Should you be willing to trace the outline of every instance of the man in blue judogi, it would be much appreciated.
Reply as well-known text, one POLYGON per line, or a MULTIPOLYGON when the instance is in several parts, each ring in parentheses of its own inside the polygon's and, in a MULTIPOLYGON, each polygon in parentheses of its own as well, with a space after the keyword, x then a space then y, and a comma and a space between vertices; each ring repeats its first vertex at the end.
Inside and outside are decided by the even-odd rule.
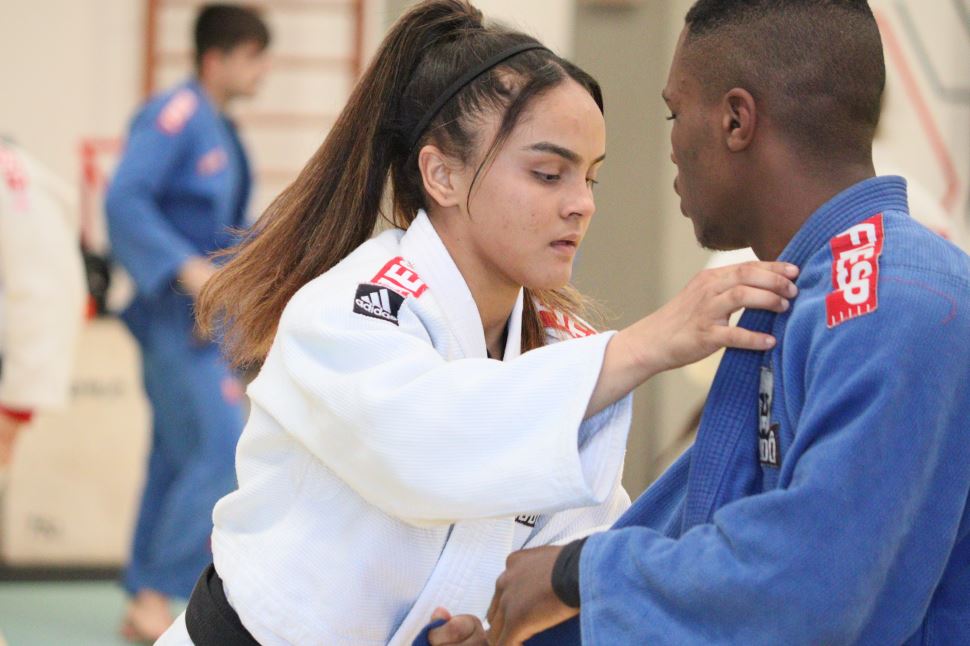
POLYGON ((798 295, 787 312, 747 311, 740 326, 774 334, 778 345, 766 353, 727 350, 710 392, 695 445, 643 495, 613 529, 568 545, 523 551, 511 556, 489 613, 491 644, 535 644, 970 644, 970 257, 909 218, 905 180, 875 176, 870 153, 885 75, 880 38, 874 18, 865 0, 699 0, 688 14, 664 94, 674 122, 671 139, 681 205, 702 245, 718 250, 751 246, 761 260, 778 259, 799 265, 798 295))
POLYGON ((189 596, 199 572, 211 559, 209 544, 213 503, 234 488, 234 449, 242 427, 241 386, 221 357, 216 344, 194 336, 193 302, 214 268, 207 256, 232 244, 232 229, 243 227, 250 190, 250 168, 235 126, 223 111, 232 98, 253 94, 266 69, 267 28, 257 13, 238 7, 217 4, 201 10, 195 28, 197 77, 151 99, 134 117, 123 156, 108 190, 106 208, 112 251, 134 280, 138 292, 123 317, 142 349, 145 388, 153 411, 153 432, 146 482, 130 559, 123 583, 132 597, 122 630, 132 640, 156 639, 172 621, 167 599, 189 596))

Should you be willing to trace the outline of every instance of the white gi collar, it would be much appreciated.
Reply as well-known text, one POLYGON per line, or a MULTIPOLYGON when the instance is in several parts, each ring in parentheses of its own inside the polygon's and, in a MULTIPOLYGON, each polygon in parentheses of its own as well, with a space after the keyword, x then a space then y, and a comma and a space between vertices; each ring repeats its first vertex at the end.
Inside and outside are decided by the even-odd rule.
MULTIPOLYGON (((434 295, 450 325, 466 358, 487 358, 487 352, 483 327, 479 311, 467 284, 447 249, 434 228, 426 212, 422 209, 406 231, 400 243, 402 256, 413 264, 415 269, 434 295)), ((521 288, 509 320, 504 360, 513 359, 521 354, 521 336, 523 296, 521 288)))

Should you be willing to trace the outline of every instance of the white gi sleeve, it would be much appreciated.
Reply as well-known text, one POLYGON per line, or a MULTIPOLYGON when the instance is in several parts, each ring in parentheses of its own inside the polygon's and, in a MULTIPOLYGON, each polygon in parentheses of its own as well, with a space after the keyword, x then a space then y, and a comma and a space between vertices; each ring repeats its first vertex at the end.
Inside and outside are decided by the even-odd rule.
POLYGON ((389 514, 416 525, 448 523, 464 519, 510 516, 527 510, 540 513, 601 504, 615 493, 629 427, 629 404, 613 405, 590 420, 595 448, 586 460, 580 458, 579 439, 586 409, 599 375, 610 332, 536 349, 508 362, 479 359, 445 360, 434 347, 423 324, 404 301, 398 316, 400 325, 352 313, 349 296, 341 309, 322 302, 311 307, 299 294, 282 318, 276 343, 259 378, 249 388, 254 402, 264 408, 325 465, 369 502, 389 514))
MULTIPOLYGON (((630 497, 622 485, 622 469, 616 473, 611 492, 601 504, 564 510, 553 514, 541 515, 537 520, 533 531, 523 548, 529 548, 552 544, 565 544, 593 533, 609 529, 631 504, 630 497)), ((598 431, 613 424, 622 416, 626 418, 627 426, 632 415, 632 394, 586 421, 581 436, 581 460, 601 465, 605 457, 604 452, 609 450, 609 432, 602 433, 598 431)))

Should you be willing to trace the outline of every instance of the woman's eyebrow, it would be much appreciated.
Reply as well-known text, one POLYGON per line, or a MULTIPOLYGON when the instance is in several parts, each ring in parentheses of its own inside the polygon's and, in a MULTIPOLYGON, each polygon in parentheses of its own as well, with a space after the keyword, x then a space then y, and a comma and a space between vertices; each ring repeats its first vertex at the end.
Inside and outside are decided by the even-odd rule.
MULTIPOLYGON (((539 142, 529 146, 525 147, 524 150, 551 153, 559 156, 574 164, 580 164, 583 158, 577 153, 569 149, 550 142, 539 142)), ((606 155, 604 154, 592 162, 595 164, 604 160, 606 155)))

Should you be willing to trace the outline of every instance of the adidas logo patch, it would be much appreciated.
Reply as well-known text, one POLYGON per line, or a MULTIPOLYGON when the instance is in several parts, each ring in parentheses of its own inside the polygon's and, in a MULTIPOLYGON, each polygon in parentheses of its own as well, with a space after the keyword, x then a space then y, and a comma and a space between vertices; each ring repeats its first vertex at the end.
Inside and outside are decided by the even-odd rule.
POLYGON ((353 312, 366 316, 393 323, 399 325, 398 314, 404 299, 401 295, 387 288, 371 284, 363 283, 358 286, 355 298, 353 312))
POLYGON ((540 514, 523 514, 516 517, 515 522, 526 526, 532 528, 534 528, 540 514))

